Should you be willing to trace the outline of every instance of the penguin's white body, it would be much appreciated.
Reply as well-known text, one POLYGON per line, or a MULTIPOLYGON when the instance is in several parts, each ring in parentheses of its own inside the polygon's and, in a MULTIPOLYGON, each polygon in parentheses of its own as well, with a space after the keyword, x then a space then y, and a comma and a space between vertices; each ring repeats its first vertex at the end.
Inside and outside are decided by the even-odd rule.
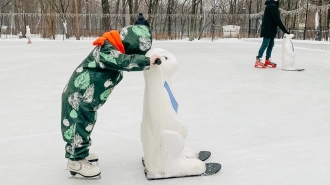
POLYGON ((291 40, 294 36, 293 34, 284 34, 284 36, 282 44, 282 70, 289 71, 294 71, 297 69, 293 68, 295 61, 296 56, 295 54, 295 50, 293 44, 291 40))
POLYGON ((175 56, 163 49, 157 48, 148 51, 146 55, 148 57, 157 54, 161 56, 162 61, 161 65, 151 65, 149 70, 144 71, 145 86, 143 112, 143 115, 141 127, 141 139, 143 147, 145 170, 147 178, 162 178, 182 176, 202 174, 206 171, 205 163, 197 159, 196 154, 192 151, 187 150, 183 151, 188 129, 185 122, 178 115, 178 105, 177 100, 172 90, 171 77, 177 70, 178 64, 175 56), (189 158, 185 155, 191 155, 189 158))

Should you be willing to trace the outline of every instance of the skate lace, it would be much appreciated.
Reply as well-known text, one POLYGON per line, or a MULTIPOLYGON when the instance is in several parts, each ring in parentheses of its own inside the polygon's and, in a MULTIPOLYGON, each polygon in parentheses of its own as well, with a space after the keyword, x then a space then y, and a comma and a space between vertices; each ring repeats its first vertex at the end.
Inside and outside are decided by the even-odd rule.
POLYGON ((275 63, 270 59, 267 60, 269 64, 273 64, 276 65, 276 63, 275 63))
POLYGON ((257 60, 257 63, 256 61, 257 65, 264 65, 260 60, 257 60))
POLYGON ((84 160, 80 162, 82 163, 82 166, 83 168, 88 170, 92 170, 95 166, 95 164, 88 162, 90 161, 84 160))

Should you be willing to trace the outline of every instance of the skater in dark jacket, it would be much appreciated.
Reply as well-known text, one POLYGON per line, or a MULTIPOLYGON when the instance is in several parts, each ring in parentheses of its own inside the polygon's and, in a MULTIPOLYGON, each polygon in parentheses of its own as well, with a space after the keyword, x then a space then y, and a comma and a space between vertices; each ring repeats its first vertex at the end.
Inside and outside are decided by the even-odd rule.
POLYGON ((148 22, 144 17, 142 13, 140 13, 138 14, 138 18, 135 22, 135 25, 144 25, 150 27, 148 22))
POLYGON ((265 3, 266 7, 264 13, 261 29, 261 37, 263 37, 263 41, 258 53, 257 57, 256 55, 256 60, 255 67, 263 67, 261 68, 271 67, 275 68, 276 64, 272 62, 271 63, 271 58, 272 50, 274 46, 274 39, 277 33, 278 26, 284 33, 290 34, 289 33, 283 24, 280 18, 280 14, 278 8, 279 8, 279 4, 281 0, 267 0, 265 3), (265 63, 261 63, 261 59, 265 50, 266 50, 266 58, 265 63))
POLYGON ((73 72, 71 77, 64 89, 62 95, 62 110, 61 125, 62 137, 66 143, 65 150, 65 156, 68 160, 67 167, 72 175, 79 174, 86 177, 91 177, 98 176, 101 172, 99 166, 89 162, 96 161, 99 159, 96 154, 89 153, 89 148, 92 142, 90 136, 95 124, 97 117, 97 111, 106 101, 116 85, 123 79, 123 71, 141 71, 149 69, 150 64, 154 64, 155 59, 160 58, 157 54, 150 57, 145 56, 146 52, 151 48, 152 40, 150 29, 146 26, 142 25, 135 25, 126 27, 119 31, 113 30, 104 34, 92 43, 96 46, 92 51, 73 72))

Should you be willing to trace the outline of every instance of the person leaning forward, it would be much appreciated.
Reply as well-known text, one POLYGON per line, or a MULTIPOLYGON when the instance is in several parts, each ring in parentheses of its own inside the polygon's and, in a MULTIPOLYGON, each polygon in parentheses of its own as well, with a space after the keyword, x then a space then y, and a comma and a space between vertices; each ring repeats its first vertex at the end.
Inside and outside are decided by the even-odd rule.
POLYGON ((89 148, 92 144, 90 136, 94 127, 97 117, 97 111, 106 101, 116 85, 123 79, 123 71, 139 71, 148 70, 151 64, 155 64, 155 60, 161 57, 155 54, 149 58, 145 56, 146 52, 152 47, 152 38, 150 30, 147 26, 141 25, 134 25, 123 28, 119 31, 113 30, 104 34, 92 43, 97 46, 92 51, 74 71, 63 91, 62 96, 61 130, 63 139, 66 143, 65 148, 65 157, 68 158, 67 167, 72 175, 80 174, 85 177, 92 177, 100 175, 101 171, 99 166, 89 162, 98 160, 98 156, 93 153, 89 153, 89 148))

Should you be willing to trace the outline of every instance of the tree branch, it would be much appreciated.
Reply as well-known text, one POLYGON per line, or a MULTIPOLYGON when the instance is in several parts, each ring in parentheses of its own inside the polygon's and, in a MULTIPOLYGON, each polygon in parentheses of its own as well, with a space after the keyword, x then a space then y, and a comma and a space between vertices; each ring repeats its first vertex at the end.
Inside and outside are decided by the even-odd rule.
POLYGON ((7 3, 4 4, 1 8, 1 9, 7 6, 12 0, 8 0, 7 3))

